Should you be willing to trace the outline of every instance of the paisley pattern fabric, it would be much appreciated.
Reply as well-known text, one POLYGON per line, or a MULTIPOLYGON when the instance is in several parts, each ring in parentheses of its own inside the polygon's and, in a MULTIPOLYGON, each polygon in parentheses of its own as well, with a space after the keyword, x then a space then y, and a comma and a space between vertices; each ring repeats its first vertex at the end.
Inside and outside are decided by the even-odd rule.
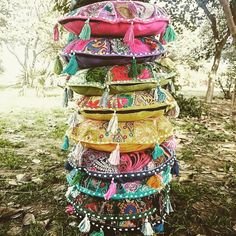
POLYGON ((91 149, 86 149, 82 155, 81 160, 78 160, 73 154, 73 152, 69 155, 68 160, 71 165, 75 168, 79 167, 83 167, 90 171, 96 172, 113 173, 127 173, 127 172, 131 173, 135 172, 151 170, 162 164, 166 161, 171 158, 171 153, 166 153, 161 158, 160 156, 157 160, 153 160, 152 155, 153 150, 147 150, 138 152, 124 153, 120 153, 120 165, 116 166, 111 165, 108 160, 110 156, 110 152, 104 152, 98 151, 91 149))
POLYGON ((92 35, 105 35, 124 36, 126 32, 129 27, 131 22, 133 22, 135 35, 151 35, 162 34, 169 22, 169 18, 167 14, 164 9, 156 5, 148 3, 141 2, 127 1, 105 1, 88 5, 74 10, 65 17, 58 21, 62 26, 69 31, 77 35, 79 34, 83 26, 85 20, 90 19, 90 23, 92 35))
POLYGON ((156 119, 148 120, 144 120, 132 122, 119 122, 119 127, 116 134, 114 134, 107 132, 108 122, 104 121, 91 120, 87 119, 79 124, 70 131, 70 137, 76 142, 81 142, 86 147, 91 148, 96 150, 112 152, 115 148, 118 143, 120 144, 120 148, 121 152, 131 152, 143 150, 154 147, 156 143, 160 144, 171 136, 173 135, 173 128, 167 117, 162 116, 156 119))
POLYGON ((110 38, 92 38, 88 40, 84 40, 76 39, 67 45, 64 49, 62 53, 62 57, 68 62, 73 54, 75 53, 77 62, 79 66, 79 69, 84 69, 93 67, 104 66, 130 64, 135 56, 137 63, 151 62, 164 55, 165 51, 164 47, 153 37, 146 37, 144 38, 134 38, 134 45, 129 47, 125 44, 121 38, 114 39, 110 38))
POLYGON ((129 47, 124 43, 122 38, 92 38, 88 40, 84 40, 76 39, 70 43, 64 48, 63 53, 64 56, 67 57, 73 52, 77 53, 81 53, 94 55, 107 56, 111 55, 122 56, 128 56, 133 57, 133 56, 137 57, 147 55, 159 55, 165 53, 164 48, 155 37, 151 37, 134 38, 134 45, 129 47))
MULTIPOLYGON (((118 183, 119 179, 116 180, 116 192, 111 198, 115 200, 122 199, 136 199, 142 197, 148 196, 160 191, 165 188, 166 185, 170 183, 171 177, 170 168, 166 168, 162 172, 156 175, 149 177, 145 177, 141 180, 123 182, 119 182, 118 183)), ((77 190, 83 193, 93 196, 104 198, 104 196, 107 192, 109 188, 111 181, 107 180, 100 179, 88 176, 85 176, 78 181, 77 181, 77 175, 80 175, 80 171, 72 171, 67 177, 68 182, 71 186, 75 186, 77 190)))
POLYGON ((82 214, 86 213, 88 216, 93 217, 104 222, 104 220, 114 220, 119 222, 127 220, 135 220, 134 223, 139 219, 144 218, 148 215, 152 215, 154 216, 157 214, 159 217, 162 213, 164 208, 164 201, 163 192, 139 199, 131 200, 133 199, 127 199, 116 201, 115 200, 105 201, 103 199, 86 195, 75 190, 71 187, 67 193, 67 198, 69 202, 74 208, 74 212, 82 214))

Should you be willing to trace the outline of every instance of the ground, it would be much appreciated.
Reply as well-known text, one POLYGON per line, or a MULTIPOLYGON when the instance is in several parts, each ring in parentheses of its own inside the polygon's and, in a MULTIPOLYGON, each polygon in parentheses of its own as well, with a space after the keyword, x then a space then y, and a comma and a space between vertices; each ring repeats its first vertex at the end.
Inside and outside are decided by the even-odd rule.
MULTIPOLYGON (((1 88, 0 93, 1 100, 0 109, 0 177, 1 182, 0 189, 0 235, 59 236, 71 236, 78 235, 78 230, 71 226, 75 219, 66 215, 65 210, 66 172, 63 167, 67 154, 59 149, 66 129, 66 121, 73 108, 61 108, 61 101, 57 90, 48 92, 46 98, 36 98, 31 90, 25 97, 19 97, 16 90, 1 88)), ((182 236, 189 235, 224 236, 236 235, 236 150, 235 145, 236 131, 231 125, 229 119, 230 102, 217 98, 214 103, 205 109, 205 115, 200 119, 186 118, 174 120, 179 145, 177 153, 180 162, 181 176, 173 181, 172 186, 171 199, 175 212, 167 217, 165 225, 166 231, 165 235, 182 236)))

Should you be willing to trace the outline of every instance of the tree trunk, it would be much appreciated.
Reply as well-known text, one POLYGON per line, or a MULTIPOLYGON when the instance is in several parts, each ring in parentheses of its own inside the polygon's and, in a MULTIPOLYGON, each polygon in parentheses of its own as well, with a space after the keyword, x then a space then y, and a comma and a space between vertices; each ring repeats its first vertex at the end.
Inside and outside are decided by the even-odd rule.
POLYGON ((232 99, 232 121, 235 126, 236 126, 236 79, 235 77, 234 86, 234 87, 232 99))
POLYGON ((236 27, 233 16, 230 6, 229 1, 227 0, 219 0, 221 5, 222 5, 226 20, 227 20, 227 24, 229 28, 231 34, 234 40, 234 44, 236 47, 236 27))
POLYGON ((216 49, 215 53, 214 60, 211 70, 208 77, 208 86, 205 100, 207 104, 208 103, 212 103, 214 92, 214 88, 215 82, 217 75, 217 73, 219 66, 221 58, 222 51, 224 44, 223 46, 220 44, 216 44, 216 49))

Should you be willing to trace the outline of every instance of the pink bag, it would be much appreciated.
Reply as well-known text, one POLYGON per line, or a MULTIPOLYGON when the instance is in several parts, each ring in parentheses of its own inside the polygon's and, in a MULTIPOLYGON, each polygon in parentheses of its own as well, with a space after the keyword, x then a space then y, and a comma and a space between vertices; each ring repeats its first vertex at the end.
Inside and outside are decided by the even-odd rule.
POLYGON ((123 37, 129 30, 132 24, 133 27, 132 32, 133 30, 134 37, 141 36, 157 35, 158 34, 163 35, 170 20, 167 14, 164 9, 153 4, 135 1, 124 1, 121 0, 117 1, 109 1, 99 2, 92 4, 76 9, 64 18, 58 21, 62 26, 70 32, 74 33, 75 35, 79 35, 81 31, 84 26, 86 20, 89 20, 89 24, 91 29, 91 35, 98 36, 104 35, 108 35, 118 37, 123 37))

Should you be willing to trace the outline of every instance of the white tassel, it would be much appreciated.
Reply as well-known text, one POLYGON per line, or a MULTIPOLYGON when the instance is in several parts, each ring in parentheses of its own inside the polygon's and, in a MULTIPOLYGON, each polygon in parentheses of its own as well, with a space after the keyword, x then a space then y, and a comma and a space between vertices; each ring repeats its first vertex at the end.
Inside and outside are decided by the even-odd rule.
POLYGON ((119 144, 117 144, 116 149, 113 151, 112 151, 108 160, 110 164, 116 166, 120 164, 120 148, 119 144))
POLYGON ((82 162, 82 156, 83 154, 86 150, 81 143, 78 143, 72 153, 73 156, 76 161, 77 161, 77 165, 81 166, 82 162))
POLYGON ((175 117, 173 118, 178 118, 180 114, 180 108, 177 102, 175 102, 175 117))
POLYGON ((169 196, 167 197, 166 208, 166 212, 168 215, 173 212, 174 212, 173 208, 170 201, 169 196))
POLYGON ((91 226, 89 218, 88 219, 87 214, 83 220, 82 220, 78 226, 78 227, 80 231, 80 232, 85 233, 89 233, 91 226))
POLYGON ((70 188, 69 186, 65 195, 65 196, 67 199, 70 195, 74 187, 75 186, 70 186, 70 188))
POLYGON ((145 221, 144 225, 142 227, 141 231, 144 235, 145 236, 154 236, 152 235, 156 232, 154 232, 150 223, 148 220, 148 218, 146 218, 145 221))
POLYGON ((72 128, 77 127, 75 126, 81 122, 79 121, 77 112, 76 112, 72 114, 69 118, 67 122, 67 124, 68 124, 70 128, 72 128))
POLYGON ((118 118, 116 114, 116 110, 113 114, 113 115, 110 121, 109 122, 107 130, 108 134, 110 131, 113 135, 114 134, 117 132, 118 126, 118 118))

